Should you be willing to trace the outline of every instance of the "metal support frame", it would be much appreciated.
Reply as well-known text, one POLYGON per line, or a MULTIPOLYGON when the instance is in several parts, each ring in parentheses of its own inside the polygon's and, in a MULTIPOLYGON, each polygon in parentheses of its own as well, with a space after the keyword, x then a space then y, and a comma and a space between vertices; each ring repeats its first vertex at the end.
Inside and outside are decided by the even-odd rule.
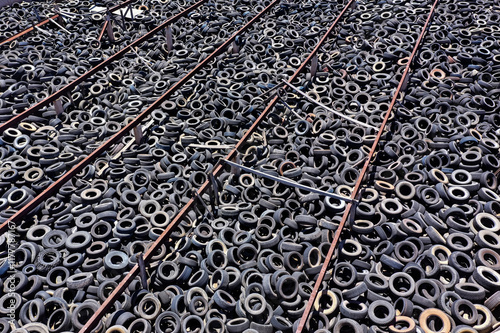
POLYGON ((330 192, 324 191, 294 182, 294 181, 287 178, 270 175, 270 174, 253 169, 230 161, 226 159, 223 159, 222 162, 228 164, 233 168, 237 168, 242 170, 256 175, 265 178, 281 183, 285 185, 301 189, 302 190, 333 198, 339 200, 351 203, 352 202, 356 202, 356 199, 350 198, 330 192))
POLYGON ((18 124, 24 119, 33 114, 42 108, 47 106, 52 102, 75 88, 97 72, 103 69, 114 61, 119 59, 132 49, 131 48, 139 45, 152 37, 167 26, 178 20, 208 1, 209 0, 200 0, 176 15, 165 21, 146 34, 129 44, 94 67, 84 74, 62 88, 43 100, 25 110, 9 120, 1 124, 0 125, 0 135, 2 135, 5 130, 18 124))
MULTIPOLYGON (((324 278, 329 265, 331 261, 336 247, 346 222, 350 215, 350 214, 354 207, 353 203, 348 203, 338 227, 335 233, 330 247, 316 280, 315 284, 305 308, 297 329, 296 333, 301 333, 306 324, 313 305, 324 278)), ((351 200, 357 198, 361 185, 378 145, 394 106, 401 91, 405 80, 409 73, 412 62, 413 61, 409 60, 406 66, 401 79, 390 104, 370 151, 366 159, 357 181, 351 194, 351 200)), ((439 0, 435 0, 428 17, 413 49, 410 59, 414 59, 417 52, 429 25, 435 9, 439 0)))

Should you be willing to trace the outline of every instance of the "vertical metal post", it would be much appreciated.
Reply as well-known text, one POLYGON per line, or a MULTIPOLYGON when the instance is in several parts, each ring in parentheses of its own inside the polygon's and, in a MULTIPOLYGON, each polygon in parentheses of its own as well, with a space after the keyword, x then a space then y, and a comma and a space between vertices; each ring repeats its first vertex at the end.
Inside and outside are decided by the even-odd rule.
POLYGON ((41 19, 39 15, 38 11, 36 7, 34 7, 33 10, 36 17, 39 23, 40 21, 41 23, 41 19))
POLYGON ((115 41, 112 24, 112 21, 110 20, 109 13, 106 18, 107 22, 106 29, 110 42, 114 43, 115 41))
MULTIPOLYGON (((241 172, 241 170, 237 167, 231 166, 231 173, 238 177, 240 176, 241 172)), ((240 155, 238 154, 236 154, 233 160, 234 160, 235 163, 240 164, 241 164, 240 155)))
POLYGON ((64 112, 64 109, 62 103, 60 99, 58 99, 54 101, 54 106, 56 113, 58 116, 64 112))
POLYGON ((133 19, 134 21, 134 18, 133 9, 131 5, 129 4, 128 8, 130 11, 132 21, 133 19))
POLYGON ((169 52, 172 51, 173 47, 173 45, 172 30, 170 24, 165 30, 166 37, 167 41, 167 48, 169 52))
POLYGON ((210 197, 210 201, 212 208, 212 212, 213 210, 215 216, 216 208, 217 207, 219 202, 219 198, 218 185, 214 177, 214 175, 212 171, 209 174, 209 179, 211 186, 212 184, 211 189, 212 194, 210 197))
POLYGON ((59 15, 57 18, 57 20, 58 24, 62 26, 63 28, 65 24, 65 23, 64 19, 62 15, 59 15))
POLYGON ((314 77, 317 71, 318 61, 318 57, 316 53, 311 60, 311 76, 314 77))
POLYGON ((133 133, 134 131, 135 140, 137 145, 140 145, 143 137, 142 127, 143 126, 139 125, 135 127, 134 126, 133 133))
POLYGON ((141 253, 137 255, 137 261, 140 269, 140 273, 141 281, 143 289, 148 290, 147 274, 146 271, 145 264, 143 258, 143 254, 141 253))
POLYGON ((239 53, 240 48, 239 45, 239 36, 238 36, 233 40, 232 47, 232 53, 235 54, 239 53))

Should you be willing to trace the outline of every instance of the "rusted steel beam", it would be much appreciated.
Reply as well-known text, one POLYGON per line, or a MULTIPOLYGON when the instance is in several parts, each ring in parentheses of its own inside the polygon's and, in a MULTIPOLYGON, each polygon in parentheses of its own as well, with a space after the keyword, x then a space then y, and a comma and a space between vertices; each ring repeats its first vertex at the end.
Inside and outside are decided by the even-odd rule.
MULTIPOLYGON (((75 88, 89 77, 101 70, 130 51, 130 49, 139 45, 153 36, 169 25, 175 22, 208 1, 209 0, 201 0, 162 23, 143 36, 139 38, 105 60, 94 67, 84 74, 43 100, 25 110, 4 123, 0 124, 0 135, 2 135, 5 130, 18 124, 24 119, 33 114, 42 108, 50 105, 50 103, 56 100, 60 97, 71 92, 71 90, 75 88)), ((128 0, 132 2, 136 0, 128 0)))
POLYGON ((105 32, 109 21, 107 20, 105 20, 103 27, 99 35, 98 40, 100 42, 103 36, 104 32, 105 32))
MULTIPOLYGON (((389 107, 368 155, 366 159, 357 181, 351 194, 351 199, 355 199, 358 195, 362 182, 372 159, 374 155, 391 113, 401 91, 403 91, 403 86, 411 68, 415 55, 416 55, 430 23, 432 19, 435 9, 439 0, 435 0, 428 17, 416 42, 411 55, 392 99, 389 107)), ((335 233, 332 242, 321 269, 302 316, 297 329, 296 333, 301 333, 306 324, 313 305, 318 293, 338 242, 340 238, 340 235, 350 214, 354 207, 353 203, 348 203, 346 207, 338 228, 335 233)))

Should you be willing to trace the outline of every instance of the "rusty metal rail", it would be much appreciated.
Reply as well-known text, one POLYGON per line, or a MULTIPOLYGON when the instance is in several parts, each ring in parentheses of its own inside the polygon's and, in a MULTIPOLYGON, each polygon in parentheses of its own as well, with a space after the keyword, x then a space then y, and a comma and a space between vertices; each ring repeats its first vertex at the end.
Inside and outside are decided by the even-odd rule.
MULTIPOLYGON (((415 56, 417 53, 434 14, 434 12, 439 0, 435 0, 425 23, 413 49, 397 88, 395 91, 389 107, 368 155, 351 194, 351 199, 356 199, 366 173, 377 148, 393 108, 398 98, 400 93, 406 89, 406 85, 409 77, 408 75, 415 56)), ((352 202, 347 204, 338 228, 335 233, 334 237, 322 267, 308 301, 304 312, 299 323, 296 333, 301 333, 306 324, 313 305, 336 247, 346 221, 355 205, 352 202)))
POLYGON ((99 43, 100 42, 103 36, 105 31, 106 31, 107 26, 109 23, 109 22, 107 19, 104 23, 104 24, 98 38, 99 43))
MULTIPOLYGON (((39 27, 59 18, 60 17, 59 13, 48 18, 21 32, 20 32, 13 36, 0 42, 0 46, 11 42, 22 36, 27 34, 35 29, 35 27, 39 27)), ((109 9, 109 11, 114 11, 124 7, 137 0, 126 0, 126 1, 120 4, 114 6, 109 9)))
MULTIPOLYGON (((114 61, 119 59, 132 49, 152 37, 166 27, 175 22, 208 1, 209 0, 200 0, 176 15, 168 19, 144 35, 128 45, 91 69, 87 72, 48 97, 34 105, 5 122, 0 125, 0 135, 2 135, 5 130, 18 124, 24 119, 50 104, 66 94, 71 93, 71 90, 75 88, 89 77, 93 75, 97 72, 103 69, 114 61)), ((120 5, 121 6, 129 5, 127 3, 136 0, 128 0, 128 2, 120 5)), ((116 9, 114 6, 112 10, 116 9)))

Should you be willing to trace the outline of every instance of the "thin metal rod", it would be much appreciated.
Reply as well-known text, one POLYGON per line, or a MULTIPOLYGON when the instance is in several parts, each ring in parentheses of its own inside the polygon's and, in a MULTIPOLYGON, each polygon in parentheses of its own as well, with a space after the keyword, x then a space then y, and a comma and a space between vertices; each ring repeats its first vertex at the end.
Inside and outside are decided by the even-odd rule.
MULTIPOLYGON (((370 152, 367 157, 362 170, 359 175, 358 179, 351 194, 351 199, 355 199, 357 195, 369 165, 376 150, 388 120, 392 112, 392 109, 395 104, 401 90, 404 81, 409 72, 413 59, 419 48, 421 42, 427 30, 427 28, 433 16, 433 14, 439 0, 435 0, 429 15, 417 40, 413 49, 410 59, 407 64, 389 107, 377 135, 375 140, 372 145, 370 152)), ((305 308, 297 329, 296 333, 301 333, 307 321, 313 305, 318 293, 329 265, 343 229, 353 207, 353 203, 348 203, 338 227, 334 235, 332 242, 316 280, 315 284, 305 308)))
POLYGON ((295 111, 293 109, 285 100, 278 95, 280 102, 285 105, 286 108, 294 115, 299 119, 302 120, 306 120, 295 111))
POLYGON ((219 145, 201 144, 189 144, 189 147, 204 149, 229 149, 234 147, 234 145, 219 145))
MULTIPOLYGON (((118 140, 126 133, 139 124, 148 115, 154 110, 158 108, 164 100, 170 96, 193 76, 202 68, 225 50, 232 42, 236 36, 244 32, 265 14, 282 0, 273 0, 266 8, 254 17, 201 62, 191 71, 184 76, 163 95, 137 117, 105 143, 87 157, 87 159, 81 162, 49 187, 46 191, 51 194, 68 181, 76 173, 102 153, 112 144, 118 140)), ((98 309, 78 333, 90 333, 113 304, 116 300, 125 290, 140 271, 137 263, 125 276, 119 284, 98 309)), ((147 251, 144 256, 144 262, 147 265, 161 245, 167 242, 171 233, 184 217, 188 210, 192 208, 195 199, 191 198, 188 202, 147 251)), ((14 221, 19 220, 41 202, 40 201, 17 217, 14 221)), ((201 195, 207 188, 209 183, 207 180, 202 186, 198 192, 201 195)), ((6 227, 11 219, 13 220, 14 216, 4 223, 6 227)), ((42 196, 42 192, 32 203, 42 196)), ((220 170, 223 168, 219 165, 217 169, 220 170)), ((47 197, 46 193, 43 198, 47 197)))
POLYGON ((65 32, 69 34, 70 32, 54 20, 50 18, 49 19, 50 23, 51 22, 65 32))
POLYGON ((318 101, 317 101, 301 91, 296 87, 289 83, 284 80, 283 81, 284 85, 285 84, 300 95, 305 98, 311 102, 316 104, 322 107, 328 111, 331 112, 340 117, 347 120, 362 126, 372 128, 376 130, 378 130, 378 128, 374 126, 360 121, 343 114, 328 107, 322 103, 318 101))
POLYGON ((140 56, 136 50, 136 48, 131 48, 132 52, 135 53, 136 56, 148 67, 151 72, 155 72, 150 66, 146 60, 141 56, 140 56))
POLYGON ((47 36, 51 36, 51 34, 47 31, 37 26, 35 26, 35 29, 40 32, 46 35, 47 36))
POLYGON ((165 21, 141 37, 126 46, 122 49, 94 67, 84 74, 71 82, 45 99, 30 107, 4 123, 0 124, 0 135, 2 135, 6 129, 10 128, 20 123, 21 121, 42 108, 47 106, 56 99, 75 88, 97 72, 103 69, 109 64, 125 55, 132 48, 139 45, 153 36, 165 27, 181 18, 200 6, 209 0, 201 0, 176 15, 165 21))
POLYGON ((253 169, 233 162, 226 159, 224 159, 221 161, 233 167, 241 169, 247 172, 252 173, 258 176, 272 180, 289 186, 298 188, 302 190, 307 191, 318 194, 333 198, 342 201, 351 202, 355 201, 354 199, 333 193, 324 191, 311 187, 300 184, 291 180, 287 178, 270 175, 270 174, 253 169))

